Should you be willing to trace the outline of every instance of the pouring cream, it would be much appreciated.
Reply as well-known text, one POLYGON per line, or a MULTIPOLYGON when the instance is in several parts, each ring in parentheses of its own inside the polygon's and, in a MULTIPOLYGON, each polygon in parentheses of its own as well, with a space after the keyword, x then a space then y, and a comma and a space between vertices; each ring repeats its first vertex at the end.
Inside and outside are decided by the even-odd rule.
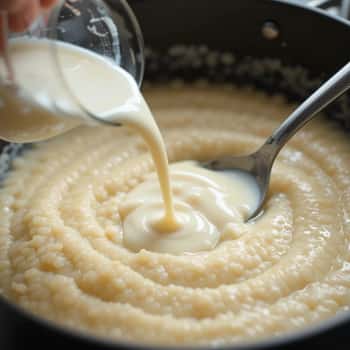
POLYGON ((3 101, 3 117, 0 122, 0 129, 4 139, 19 141, 33 141, 47 138, 76 126, 82 121, 82 110, 103 122, 128 126, 140 134, 147 144, 153 159, 158 176, 159 186, 152 178, 134 190, 126 200, 123 211, 124 223, 124 242, 127 247, 133 250, 147 249, 178 254, 213 249, 219 240, 220 232, 228 230, 222 221, 235 223, 237 216, 244 216, 244 211, 250 210, 258 195, 253 181, 249 181, 242 175, 234 177, 235 181, 229 181, 227 177, 190 165, 175 165, 174 170, 174 184, 180 185, 186 196, 176 196, 177 201, 174 207, 169 175, 168 160, 164 143, 158 127, 133 78, 125 71, 108 60, 88 51, 69 44, 45 40, 12 40, 9 46, 9 50, 17 79, 17 84, 25 91, 31 91, 35 101, 27 99, 24 92, 23 99, 11 93, 4 87, 0 90, 3 101), (43 63, 40 71, 33 71, 31 63, 39 60, 43 63), (62 79, 56 74, 58 65, 61 69, 62 79), (158 197, 160 184, 161 202, 158 197), (50 83, 42 84, 43 80, 50 83), (237 209, 230 209, 234 205, 237 209))
POLYGON ((165 234, 158 224, 162 214, 162 205, 157 182, 154 174, 127 194, 125 199, 121 206, 120 211, 124 224, 124 245, 135 252, 145 249, 160 252, 178 254, 186 252, 194 252, 214 249, 220 239, 234 239, 238 235, 245 220, 253 210, 258 199, 259 193, 255 180, 240 172, 224 173, 218 173, 201 167, 193 162, 178 162, 170 166, 170 177, 174 194, 174 205, 179 227, 176 231, 165 234))

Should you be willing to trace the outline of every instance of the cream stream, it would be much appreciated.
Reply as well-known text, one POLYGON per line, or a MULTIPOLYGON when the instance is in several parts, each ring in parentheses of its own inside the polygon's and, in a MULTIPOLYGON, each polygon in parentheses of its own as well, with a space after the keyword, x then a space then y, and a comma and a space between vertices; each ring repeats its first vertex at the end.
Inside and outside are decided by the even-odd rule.
MULTIPOLYGON (((136 251, 146 249, 177 254, 211 249, 215 247, 220 237, 220 232, 226 232, 235 224, 242 222, 256 201, 258 193, 253 182, 238 174, 230 179, 225 175, 220 175, 190 164, 178 164, 173 167, 173 181, 176 186, 180 184, 183 194, 176 196, 175 207, 173 202, 166 149, 159 129, 133 78, 125 71, 111 62, 86 50, 58 42, 54 45, 48 40, 12 40, 10 47, 10 52, 21 97, 5 88, 1 88, 2 106, 2 117, 0 121, 1 137, 7 140, 23 142, 42 140, 77 126, 89 114, 111 124, 120 123, 132 128, 141 135, 148 146, 153 159, 158 177, 159 184, 152 178, 135 188, 127 198, 122 210, 124 221, 124 243, 130 249, 136 251), (161 190, 162 202, 159 197, 159 185, 161 190), (57 61, 62 69, 58 70, 57 61)), ((2 74, 5 67, 0 67, 2 74)))
POLYGON ((126 198, 120 209, 121 214, 124 224, 124 244, 133 251, 144 249, 166 253, 179 254, 186 252, 194 252, 214 249, 220 239, 235 239, 242 232, 245 220, 254 209, 259 195, 257 184, 253 178, 238 172, 220 173, 205 169, 194 162, 189 161, 175 163, 170 166, 170 177, 174 194, 174 205, 177 219, 180 227, 174 232, 163 234, 159 227, 158 223, 162 215, 162 205, 155 174, 150 175, 147 180, 128 193, 126 198))

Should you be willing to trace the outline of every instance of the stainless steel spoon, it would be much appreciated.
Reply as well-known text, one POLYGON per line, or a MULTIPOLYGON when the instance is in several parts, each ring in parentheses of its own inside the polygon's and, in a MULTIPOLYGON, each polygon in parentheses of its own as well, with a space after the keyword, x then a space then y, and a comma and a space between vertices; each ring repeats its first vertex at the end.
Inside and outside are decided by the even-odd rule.
POLYGON ((238 170, 248 173, 254 177, 259 188, 260 194, 259 201, 255 210, 250 216, 248 220, 254 219, 261 211, 267 196, 269 186, 271 171, 274 161, 281 149, 292 136, 315 116, 318 112, 324 108, 336 98, 347 90, 350 86, 350 61, 327 81, 306 100, 278 127, 261 147, 255 153, 245 156, 227 156, 204 163, 205 167, 216 170, 238 170))

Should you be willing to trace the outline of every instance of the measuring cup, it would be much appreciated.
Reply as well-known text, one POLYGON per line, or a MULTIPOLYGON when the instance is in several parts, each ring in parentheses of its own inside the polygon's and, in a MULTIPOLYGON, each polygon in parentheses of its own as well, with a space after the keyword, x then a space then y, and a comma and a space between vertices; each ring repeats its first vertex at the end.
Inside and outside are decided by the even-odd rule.
MULTIPOLYGON (((57 85, 67 95, 74 94, 66 78, 57 49, 58 43, 63 42, 87 50, 117 66, 121 67, 131 75, 139 86, 142 82, 144 69, 143 37, 135 16, 125 0, 67 0, 61 1, 49 12, 44 14, 24 33, 10 33, 0 64, 0 138, 15 142, 29 142, 43 140, 61 133, 83 123, 92 124, 101 121, 98 116, 92 116, 75 98, 68 98, 64 104, 56 102, 57 85), (17 41, 34 43, 34 39, 36 43, 46 41, 50 44, 45 46, 45 50, 38 60, 31 60, 29 64, 35 88, 31 85, 26 86, 21 81, 21 70, 12 59, 13 53, 11 49, 17 41), (44 63, 51 76, 45 81, 35 82, 44 63), (55 83, 55 91, 50 91, 53 79, 55 83)), ((95 77, 84 77, 84 84, 94 84, 95 77)), ((102 85, 99 92, 101 96, 105 93, 102 85)))

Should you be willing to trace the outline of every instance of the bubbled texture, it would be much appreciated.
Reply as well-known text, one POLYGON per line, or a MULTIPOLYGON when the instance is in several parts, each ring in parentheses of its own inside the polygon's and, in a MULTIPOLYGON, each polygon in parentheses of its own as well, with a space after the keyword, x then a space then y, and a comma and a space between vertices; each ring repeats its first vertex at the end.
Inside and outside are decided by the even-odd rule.
MULTIPOLYGON (((144 343, 179 344, 221 344, 261 338, 305 327, 349 308, 350 302, 350 218, 350 138, 330 122, 318 118, 294 137, 277 159, 273 172, 270 193, 263 217, 253 223, 245 224, 239 235, 222 240, 213 251, 177 256, 146 251, 132 252, 123 247, 121 222, 118 210, 126 194, 155 169, 142 138, 123 128, 80 128, 48 142, 40 144, 16 159, 0 193, 0 291, 8 298, 38 315, 104 337, 144 343)), ((224 154, 242 154, 254 151, 292 109, 278 97, 269 97, 253 91, 242 91, 227 87, 163 87, 149 87, 145 93, 163 132, 171 161, 190 159, 204 160, 224 154)))

